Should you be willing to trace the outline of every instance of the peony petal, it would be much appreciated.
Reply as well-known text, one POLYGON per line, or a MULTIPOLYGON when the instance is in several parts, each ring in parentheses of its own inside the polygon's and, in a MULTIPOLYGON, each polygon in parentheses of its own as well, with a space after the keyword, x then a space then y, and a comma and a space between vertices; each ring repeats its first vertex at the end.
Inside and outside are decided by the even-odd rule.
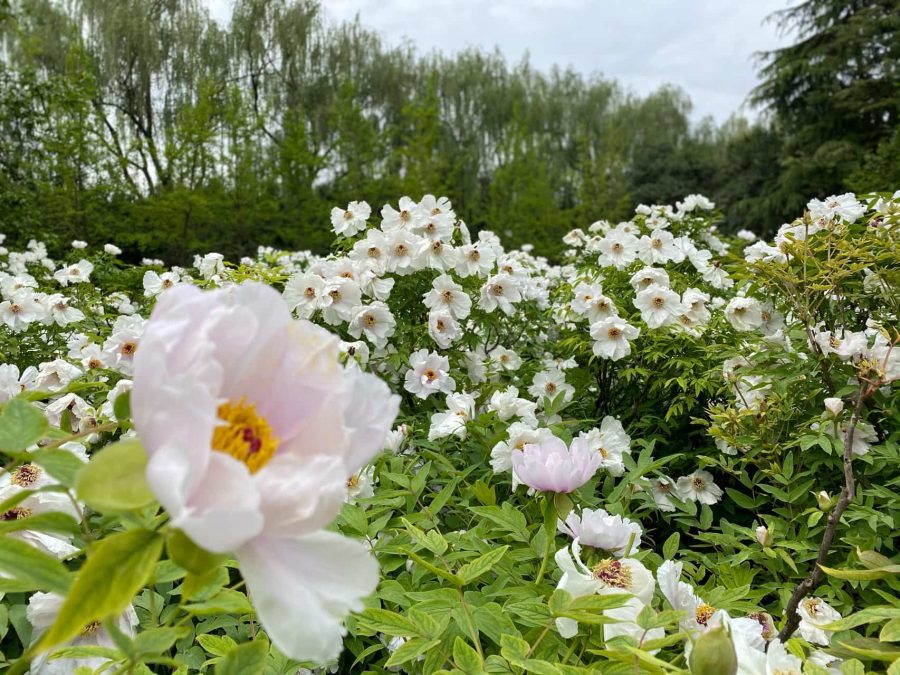
POLYGON ((343 461, 338 457, 319 455, 308 457, 289 455, 278 455, 253 477, 261 502, 260 507, 265 519, 264 535, 268 536, 293 537, 305 535, 324 528, 338 516, 347 493, 346 484, 349 474, 343 461))
POLYGON ((243 576, 262 625, 277 647, 290 658, 322 664, 337 657, 342 649, 342 637, 347 632, 342 622, 348 612, 363 609, 362 600, 375 589, 379 576, 378 564, 362 543, 331 532, 321 532, 294 539, 259 537, 235 552, 243 576))
POLYGON ((202 481, 191 495, 181 516, 173 519, 172 525, 183 530, 194 542, 212 552, 222 553, 235 550, 262 531, 264 520, 260 507, 260 497, 252 481, 247 466, 226 454, 214 451, 210 453, 207 470, 202 481))

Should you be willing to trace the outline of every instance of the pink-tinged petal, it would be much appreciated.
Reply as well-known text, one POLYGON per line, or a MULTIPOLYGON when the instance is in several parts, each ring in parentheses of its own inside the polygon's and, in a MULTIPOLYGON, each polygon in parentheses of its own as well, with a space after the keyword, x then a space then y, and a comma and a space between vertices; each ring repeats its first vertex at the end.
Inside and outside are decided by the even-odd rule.
POLYGON ((265 518, 264 536, 295 537, 309 534, 327 526, 338 516, 347 493, 346 482, 350 475, 340 457, 321 455, 306 457, 285 454, 277 456, 253 477, 261 500, 260 508, 265 518))
POLYGON ((380 576, 377 563, 362 543, 331 532, 322 532, 294 539, 260 537, 234 552, 262 625, 277 647, 290 658, 322 664, 338 656, 342 649, 342 638, 346 631, 342 621, 349 612, 362 610, 362 600, 375 589, 380 576))
POLYGON ((350 390, 350 399, 345 403, 344 414, 344 423, 349 431, 349 444, 348 453, 345 458, 348 468, 355 471, 367 463, 384 449, 386 437, 391 430, 399 410, 400 397, 393 394, 385 383, 374 375, 360 371, 348 371, 350 390))
POLYGON ((233 551, 260 533, 263 527, 264 520, 260 507, 260 497, 254 486, 247 467, 227 454, 213 451, 210 455, 207 470, 202 481, 192 493, 181 516, 173 519, 172 524, 181 529, 197 544, 210 551, 220 553, 233 551))

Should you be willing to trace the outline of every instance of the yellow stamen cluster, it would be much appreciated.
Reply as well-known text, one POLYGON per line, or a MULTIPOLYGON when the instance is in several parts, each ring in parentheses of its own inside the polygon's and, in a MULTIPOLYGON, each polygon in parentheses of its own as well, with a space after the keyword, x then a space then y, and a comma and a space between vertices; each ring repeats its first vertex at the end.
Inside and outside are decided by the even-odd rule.
POLYGON ((597 563, 593 569, 593 574, 598 580, 602 581, 608 586, 616 588, 626 589, 630 587, 632 582, 632 577, 631 570, 619 560, 612 558, 606 558, 597 563))
POLYGON ((28 488, 35 484, 42 474, 42 470, 37 466, 33 464, 24 464, 12 473, 11 482, 19 487, 28 488))
POLYGON ((706 603, 701 603, 696 610, 696 619, 699 624, 706 625, 709 620, 716 612, 716 608, 706 603))
POLYGON ((274 435, 266 419, 259 414, 254 406, 242 399, 236 402, 229 401, 220 405, 217 411, 218 417, 225 423, 215 428, 211 444, 213 449, 228 454, 242 462, 254 473, 264 467, 276 453, 278 446, 278 440, 274 435))

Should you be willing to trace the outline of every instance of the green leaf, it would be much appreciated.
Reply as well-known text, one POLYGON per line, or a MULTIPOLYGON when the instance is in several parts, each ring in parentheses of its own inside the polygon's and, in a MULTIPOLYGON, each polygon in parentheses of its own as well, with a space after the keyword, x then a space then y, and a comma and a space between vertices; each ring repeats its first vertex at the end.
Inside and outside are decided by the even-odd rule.
POLYGON ((453 647, 453 659, 457 667, 465 673, 473 675, 483 672, 483 663, 482 659, 475 650, 470 646, 458 635, 455 639, 453 647))
POLYGON ((900 565, 893 564, 881 568, 862 570, 848 570, 844 569, 840 570, 820 565, 820 568, 827 574, 836 578, 850 580, 864 581, 882 579, 900 573, 900 565))
POLYGON ((253 613, 253 608, 245 594, 235 590, 224 589, 212 598, 203 602, 185 605, 185 610, 194 615, 208 615, 223 614, 244 615, 253 613))
POLYGON ((364 630, 374 633, 380 632, 392 636, 406 637, 423 636, 422 631, 410 620, 399 614, 388 610, 376 608, 367 608, 356 617, 357 625, 364 630))
POLYGON ((416 659, 429 650, 440 644, 440 639, 427 640, 423 638, 413 638, 408 640, 398 648, 394 652, 385 664, 385 668, 390 668, 407 662, 416 659))
POLYGON ((147 530, 132 530, 113 534, 98 543, 93 547, 87 560, 77 575, 54 623, 36 646, 38 650, 46 650, 69 640, 89 623, 117 616, 127 608, 135 595, 148 581, 162 552, 163 542, 161 535, 147 530))
POLYGON ((131 414, 130 398, 131 394, 130 390, 120 393, 113 402, 113 411, 116 419, 120 421, 125 420, 130 418, 131 414))
POLYGON ((181 567, 197 575, 202 575, 218 566, 226 559, 225 555, 211 553, 197 545, 179 529, 172 529, 166 540, 166 549, 170 558, 181 567))
POLYGON ((67 534, 76 534, 81 531, 77 521, 73 517, 66 513, 55 511, 50 511, 23 518, 6 521, 0 521, 0 533, 16 531, 29 530, 67 534))
POLYGON ((23 451, 41 439, 48 427, 48 421, 42 412, 19 396, 8 401, 0 414, 0 449, 9 453, 17 453, 23 451))
POLYGON ((203 648, 207 652, 216 656, 224 656, 233 650, 238 645, 232 638, 226 635, 222 636, 206 634, 196 636, 197 641, 203 648))
POLYGON ((572 596, 563 589, 555 589, 548 602, 548 606, 549 610, 553 616, 559 616, 568 609, 572 601, 572 596))
POLYGON ((900 618, 895 618, 887 622, 882 628, 879 634, 879 639, 884 642, 896 642, 900 641, 900 618))
POLYGON ((145 479, 147 456, 140 443, 134 439, 126 439, 108 446, 92 456, 89 462, 79 473, 76 479, 76 490, 79 498, 96 510, 102 512, 114 512, 134 510, 147 506, 154 501, 154 496, 145 479))
POLYGON ((42 552, 21 540, 8 537, 0 537, 0 571, 23 583, 25 587, 21 590, 35 590, 50 591, 62 594, 66 593, 71 583, 72 575, 56 558, 42 552))
POLYGON ((270 643, 258 639, 251 642, 239 645, 216 664, 215 671, 216 675, 258 675, 264 672, 270 643))
POLYGON ((669 537, 667 539, 663 545, 663 560, 672 560, 678 551, 680 543, 680 534, 676 531, 669 537))
POLYGON ((67 450, 55 448, 48 448, 32 453, 32 461, 42 467, 54 478, 67 487, 73 486, 78 472, 86 465, 83 461, 67 450))
POLYGON ((457 572, 457 577, 462 584, 468 584, 489 571, 499 562, 509 549, 508 544, 501 547, 493 549, 473 561, 462 566, 457 572))
POLYGON ((401 518, 401 521, 413 540, 420 546, 430 551, 436 555, 441 555, 447 550, 448 544, 442 535, 436 530, 431 530, 426 533, 417 527, 413 525, 405 518, 401 518))
POLYGON ((152 656, 161 654, 166 651, 178 640, 188 636, 191 632, 191 628, 186 625, 171 627, 160 627, 148 629, 138 633, 134 640, 135 649, 138 653, 152 656))
POLYGON ((530 644, 523 639, 510 635, 503 635, 501 641, 501 655, 510 662, 524 660, 527 656, 530 650, 530 644))

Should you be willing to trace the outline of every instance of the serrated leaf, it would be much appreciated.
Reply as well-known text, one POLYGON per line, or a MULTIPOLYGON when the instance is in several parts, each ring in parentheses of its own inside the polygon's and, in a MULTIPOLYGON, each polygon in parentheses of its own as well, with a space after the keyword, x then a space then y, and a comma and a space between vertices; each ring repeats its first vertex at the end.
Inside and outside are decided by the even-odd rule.
POLYGON ((458 668, 465 673, 473 675, 483 672, 483 663, 482 659, 475 650, 464 641, 461 637, 457 636, 454 641, 453 650, 453 660, 458 668))
POLYGON ((396 649, 385 664, 385 668, 389 668, 400 665, 409 661, 416 659, 427 651, 437 646, 441 641, 437 639, 427 640, 423 638, 411 638, 396 649))
POLYGON ((471 562, 464 565, 458 570, 456 575, 462 584, 469 584, 484 574, 488 572, 499 562, 509 549, 508 544, 501 547, 493 549, 471 562))

